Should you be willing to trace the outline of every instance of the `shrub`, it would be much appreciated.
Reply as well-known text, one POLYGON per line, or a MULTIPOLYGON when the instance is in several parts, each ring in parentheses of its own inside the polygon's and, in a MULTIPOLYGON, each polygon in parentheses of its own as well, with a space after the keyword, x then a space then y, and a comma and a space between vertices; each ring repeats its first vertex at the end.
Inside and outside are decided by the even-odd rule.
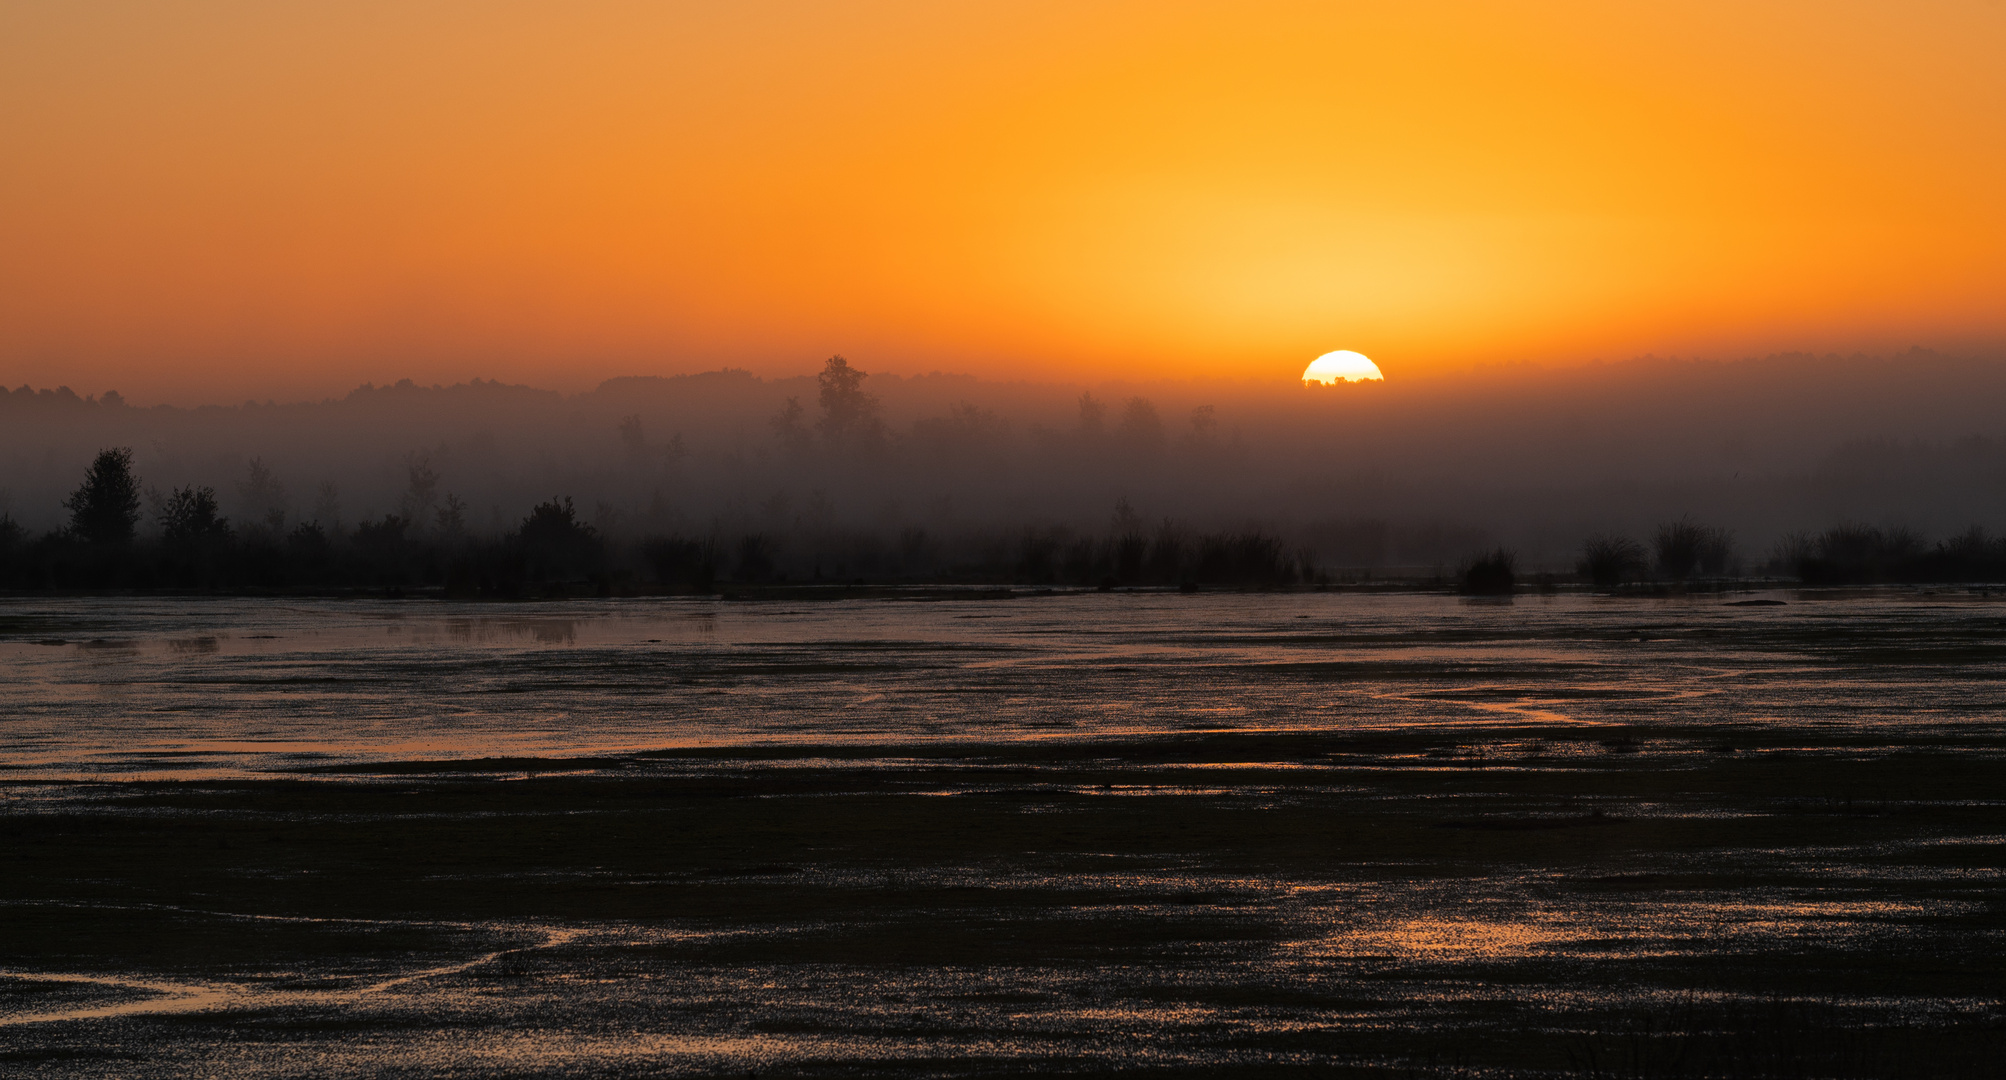
POLYGON ((565 497, 538 504, 518 527, 515 539, 526 561, 526 570, 530 581, 571 580, 592 575, 601 569, 603 546, 597 531, 590 525, 579 521, 571 498, 565 497))
POLYGON ((1500 547, 1477 557, 1468 564, 1461 576, 1461 592, 1467 595, 1511 595, 1516 582, 1515 568, 1516 557, 1514 552, 1500 547))
POLYGON ((1581 558, 1577 565, 1580 576, 1591 581, 1596 587, 1607 588, 1617 586, 1646 569, 1646 555, 1642 546, 1627 537, 1604 534, 1592 537, 1584 542, 1581 558))
POLYGON ((1653 539, 1659 572, 1674 580, 1684 580, 1698 573, 1718 575, 1726 572, 1732 549, 1732 537, 1728 531, 1717 527, 1701 525, 1683 517, 1676 521, 1659 525, 1653 539))

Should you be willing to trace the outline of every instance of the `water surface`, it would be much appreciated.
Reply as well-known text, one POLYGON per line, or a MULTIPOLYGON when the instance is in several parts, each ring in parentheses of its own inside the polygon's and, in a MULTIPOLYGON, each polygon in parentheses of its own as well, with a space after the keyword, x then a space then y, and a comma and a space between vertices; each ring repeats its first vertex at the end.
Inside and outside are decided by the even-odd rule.
POLYGON ((935 601, 618 601, 509 605, 366 601, 28 599, 0 602, 0 859, 0 1061, 22 1075, 744 1074, 937 1076, 1141 1067, 1187 1075, 1677 1074, 1983 1075, 2001 1048, 2002 719, 2006 714, 2006 604, 1972 592, 1882 592, 1653 600, 1561 595, 1488 603, 1417 594, 1064 594, 935 601))

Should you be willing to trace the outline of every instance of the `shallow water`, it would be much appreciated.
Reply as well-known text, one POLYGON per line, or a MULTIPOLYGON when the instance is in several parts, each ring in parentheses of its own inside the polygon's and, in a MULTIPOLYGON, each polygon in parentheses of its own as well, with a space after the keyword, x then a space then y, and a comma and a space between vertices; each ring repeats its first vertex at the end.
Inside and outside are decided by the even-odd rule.
POLYGON ((1499 605, 1425 594, 1036 595, 1008 601, 776 604, 646 600, 496 606, 401 602, 63 600, 0 603, 0 691, 10 703, 0 726, 0 758, 32 777, 227 776, 416 757, 593 756, 648 749, 773 744, 895 744, 1125 736, 1200 731, 1344 731, 1662 724, 1850 728, 1902 738, 1989 737, 2003 718, 1996 681, 2006 670, 2006 604, 1908 593, 1740 607, 1713 600, 1626 600, 1560 595, 1499 605))
POLYGON ((1418 594, 1053 594, 1000 599, 783 602, 660 600, 498 605, 363 601, 19 600, 0 602, 0 858, 0 1064, 26 1075, 267 1075, 724 1073, 948 1075, 1141 1067, 1195 1074, 1657 1074, 1982 1075, 2000 1051, 2006 806, 1999 783, 2006 704, 2006 603, 1972 593, 1758 594, 1781 605, 1554 595, 1497 604, 1418 594))

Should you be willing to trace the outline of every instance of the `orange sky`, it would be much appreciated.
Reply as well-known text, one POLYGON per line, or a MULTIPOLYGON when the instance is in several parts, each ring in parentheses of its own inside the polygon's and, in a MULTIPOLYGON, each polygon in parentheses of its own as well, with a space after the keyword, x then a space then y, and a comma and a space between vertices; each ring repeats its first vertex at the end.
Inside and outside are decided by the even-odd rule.
POLYGON ((1149 373, 1289 378, 1331 348, 1366 351, 1394 377, 1486 362, 2006 343, 2006 6, 1994 0, 1489 3, 712 2, 12 2, 0 6, 0 379, 176 402, 337 393, 364 380, 501 378, 572 390, 611 375, 738 367, 792 375, 841 350, 866 369, 1092 378, 1149 373))

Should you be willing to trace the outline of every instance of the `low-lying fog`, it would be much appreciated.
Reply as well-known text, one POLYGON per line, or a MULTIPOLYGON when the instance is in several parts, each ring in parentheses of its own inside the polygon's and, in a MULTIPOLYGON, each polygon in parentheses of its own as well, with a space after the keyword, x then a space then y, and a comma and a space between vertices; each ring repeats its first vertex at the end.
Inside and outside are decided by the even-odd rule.
POLYGON ((607 536, 927 532, 936 537, 1055 527, 1104 534, 1119 511, 1152 528, 1166 519, 1193 530, 1265 528, 1307 548, 1330 568, 1424 568, 1451 564, 1493 544, 1516 548, 1524 567, 1570 567, 1585 535, 1607 531, 1643 537, 1658 523, 1684 516, 1733 531, 1738 560, 1759 563, 1787 533, 1846 523, 1905 526, 1932 537, 2006 522, 2006 357, 1953 358, 1919 351, 1891 358, 1783 357, 1727 363, 1644 360, 1574 369, 1498 368, 1465 375, 1323 389, 1224 382, 1069 385, 986 381, 960 375, 868 376, 856 395, 824 401, 815 378, 763 379, 742 371, 616 379, 577 396, 497 383, 371 387, 318 403, 148 408, 62 389, 0 391, 0 510, 31 531, 60 527, 64 502, 99 448, 129 445, 152 496, 186 485, 211 485, 234 524, 317 521, 336 530, 389 513, 413 515, 422 528, 453 502, 476 533, 512 529, 536 502, 566 495, 607 536))

